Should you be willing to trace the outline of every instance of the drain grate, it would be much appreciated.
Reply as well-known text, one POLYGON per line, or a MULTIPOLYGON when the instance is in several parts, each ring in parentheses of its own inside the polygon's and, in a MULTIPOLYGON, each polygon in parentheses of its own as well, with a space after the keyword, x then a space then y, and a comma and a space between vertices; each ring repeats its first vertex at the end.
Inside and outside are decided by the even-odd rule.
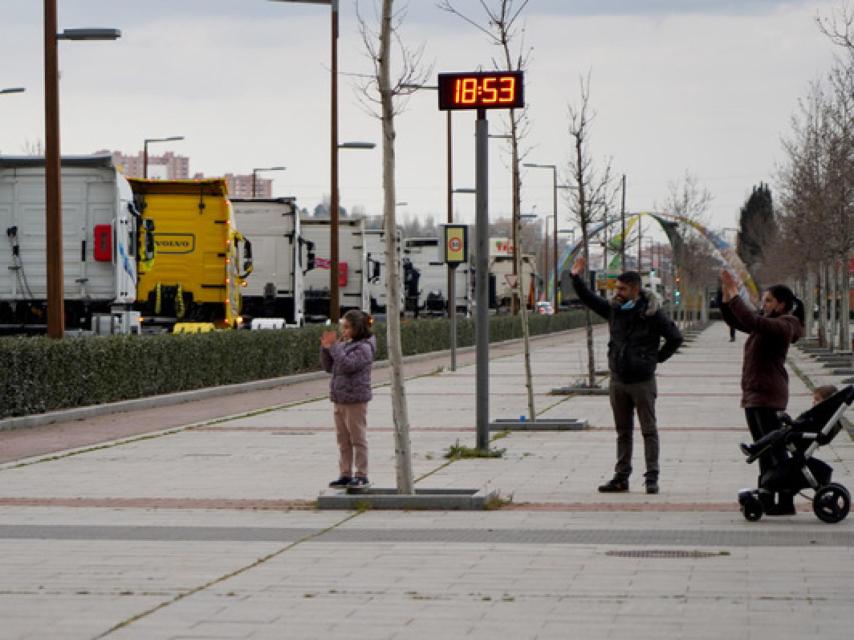
POLYGON ((604 554, 611 557, 630 558, 674 559, 697 559, 726 556, 731 555, 726 551, 716 552, 695 551, 673 550, 652 550, 616 550, 608 551, 604 554))

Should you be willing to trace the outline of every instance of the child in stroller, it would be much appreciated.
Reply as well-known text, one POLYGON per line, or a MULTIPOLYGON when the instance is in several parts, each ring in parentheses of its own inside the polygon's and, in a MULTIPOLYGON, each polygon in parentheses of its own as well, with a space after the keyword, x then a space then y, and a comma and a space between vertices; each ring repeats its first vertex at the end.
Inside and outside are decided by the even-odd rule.
POLYGON ((849 385, 794 419, 781 412, 780 427, 768 433, 752 444, 742 444, 741 449, 747 456, 747 462, 752 463, 762 455, 771 452, 774 460, 774 465, 760 477, 758 489, 747 489, 740 491, 738 497, 743 515, 748 521, 757 521, 774 503, 774 494, 780 492, 797 493, 805 489, 812 489, 815 493, 812 501, 814 514, 823 522, 834 523, 842 521, 848 514, 850 507, 850 494, 844 486, 831 481, 832 467, 812 456, 817 449, 831 442, 842 429, 841 416, 854 400, 854 385, 849 385))

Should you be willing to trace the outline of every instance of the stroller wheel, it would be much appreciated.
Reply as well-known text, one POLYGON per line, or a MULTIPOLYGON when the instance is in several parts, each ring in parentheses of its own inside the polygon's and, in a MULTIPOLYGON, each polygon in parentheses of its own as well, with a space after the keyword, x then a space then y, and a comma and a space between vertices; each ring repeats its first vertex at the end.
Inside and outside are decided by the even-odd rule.
POLYGON ((836 523, 841 521, 848 515, 851 501, 850 494, 844 486, 836 483, 831 483, 818 489, 813 500, 813 510, 816 516, 825 523, 836 523))
POLYGON ((746 520, 753 522, 760 520, 763 514, 763 508, 759 499, 754 496, 750 496, 749 498, 744 499, 741 505, 741 511, 746 520))

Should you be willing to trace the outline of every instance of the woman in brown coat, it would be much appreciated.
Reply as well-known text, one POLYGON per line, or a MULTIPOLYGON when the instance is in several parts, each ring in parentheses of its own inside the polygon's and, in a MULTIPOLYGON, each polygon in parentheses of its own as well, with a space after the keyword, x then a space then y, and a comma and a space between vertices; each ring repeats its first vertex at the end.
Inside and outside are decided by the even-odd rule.
MULTIPOLYGON (((738 293, 738 284, 729 272, 722 271, 722 316, 729 326, 750 335, 745 343, 741 382, 742 394, 741 405, 744 409, 749 429, 754 441, 779 427, 778 412, 786 409, 789 397, 788 380, 785 362, 789 346, 803 336, 804 306, 786 285, 776 285, 764 291, 761 309, 758 313, 750 309, 738 293)), ((768 511, 768 515, 793 515, 795 511, 792 493, 781 492, 774 507, 768 511)), ((759 458, 760 477, 776 465, 773 451, 759 458)))

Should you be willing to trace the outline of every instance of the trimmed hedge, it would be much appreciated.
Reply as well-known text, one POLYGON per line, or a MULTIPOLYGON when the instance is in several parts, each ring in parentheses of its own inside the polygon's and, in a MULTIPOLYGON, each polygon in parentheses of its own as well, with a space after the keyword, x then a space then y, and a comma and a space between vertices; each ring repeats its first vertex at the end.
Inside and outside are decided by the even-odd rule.
MULTIPOLYGON (((16 337, 0 339, 0 417, 27 415, 80 406, 93 405, 214 386, 265 379, 319 370, 318 342, 325 325, 279 331, 229 331, 195 334, 67 338, 59 341, 41 337, 16 337)), ((449 349, 449 321, 444 318, 402 321, 402 339, 404 356, 449 349)), ((552 316, 529 316, 530 334, 536 335, 580 327, 584 322, 584 312, 572 311, 552 316)), ((520 318, 511 316, 492 316, 490 320, 490 339, 494 342, 522 337, 520 318)), ((458 346, 474 345, 474 321, 465 318, 458 320, 458 346)), ((385 327, 379 323, 374 329, 378 339, 377 360, 387 359, 385 327)))

